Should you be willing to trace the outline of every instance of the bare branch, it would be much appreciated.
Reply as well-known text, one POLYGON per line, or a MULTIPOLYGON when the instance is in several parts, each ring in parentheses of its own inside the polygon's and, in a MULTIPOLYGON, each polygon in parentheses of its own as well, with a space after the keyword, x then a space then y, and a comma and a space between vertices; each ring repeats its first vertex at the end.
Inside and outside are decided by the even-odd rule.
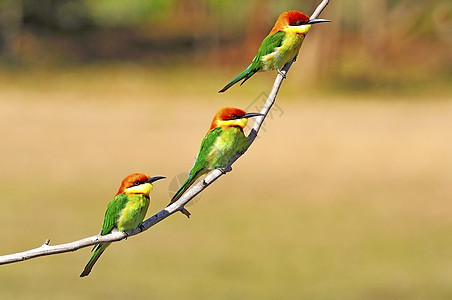
POLYGON ((314 12, 310 17, 310 19, 313 19, 318 18, 318 17, 324 9, 325 9, 329 2, 329 0, 323 0, 318 6, 314 12))
MULTIPOLYGON (((37 248, 22 252, 8 255, 0 256, 0 264, 7 264, 26 260, 37 257, 75 251, 82 248, 92 246, 101 243, 106 243, 119 241, 147 230, 164 219, 176 212, 182 210, 184 206, 216 180, 227 172, 226 171, 238 158, 244 154, 254 141, 266 117, 275 101, 283 80, 293 62, 293 61, 286 64, 281 71, 284 77, 278 73, 271 91, 261 112, 264 116, 257 117, 248 138, 249 144, 245 151, 232 159, 227 168, 223 169, 216 169, 210 172, 205 178, 194 185, 188 190, 175 202, 156 214, 145 220, 137 229, 127 232, 120 232, 116 230, 105 236, 97 235, 72 242, 53 246, 49 245, 51 239, 47 239, 43 245, 37 248)), ((330 1, 323 0, 319 5, 312 15, 310 19, 317 18, 330 1)))

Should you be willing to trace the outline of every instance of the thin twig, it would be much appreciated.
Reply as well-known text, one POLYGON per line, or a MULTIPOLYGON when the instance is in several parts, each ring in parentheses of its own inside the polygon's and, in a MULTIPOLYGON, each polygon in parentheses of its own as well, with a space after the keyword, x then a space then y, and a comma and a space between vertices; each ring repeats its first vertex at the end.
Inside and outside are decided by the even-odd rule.
MULTIPOLYGON (((51 239, 47 239, 43 245, 37 248, 17 253, 0 256, 0 264, 7 264, 26 260, 37 257, 75 251, 79 249, 95 245, 95 244, 113 242, 119 241, 147 230, 159 222, 176 212, 184 208, 184 206, 216 180, 220 177, 225 174, 225 170, 215 169, 208 174, 205 178, 197 183, 183 194, 177 201, 156 214, 147 219, 136 230, 125 232, 120 232, 116 230, 109 234, 104 236, 96 235, 72 242, 58 245, 49 245, 51 239)), ((251 145, 254 141, 266 117, 274 103, 284 77, 278 73, 271 91, 261 112, 264 116, 257 117, 248 137, 249 144, 247 149, 242 153, 233 158, 229 164, 230 167, 251 145)), ((323 0, 319 5, 312 15, 310 19, 317 18, 330 1, 323 0)), ((286 64, 281 71, 285 76, 293 63, 293 61, 286 64)))
POLYGON ((314 19, 318 18, 318 17, 324 9, 325 9, 329 2, 329 0, 323 0, 318 6, 314 12, 310 17, 310 19, 314 19))

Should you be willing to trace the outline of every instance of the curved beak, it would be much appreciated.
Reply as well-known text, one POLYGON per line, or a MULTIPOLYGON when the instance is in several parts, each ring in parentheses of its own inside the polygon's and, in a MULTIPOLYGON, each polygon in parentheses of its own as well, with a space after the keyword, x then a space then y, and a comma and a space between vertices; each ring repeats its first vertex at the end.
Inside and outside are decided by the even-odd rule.
POLYGON ((244 115, 240 117, 243 118, 248 118, 260 116, 265 116, 265 114, 259 113, 247 113, 244 115))
POLYGON ((331 22, 331 20, 325 19, 312 19, 308 21, 307 24, 312 24, 326 22, 331 22))
POLYGON ((156 177, 152 177, 146 180, 145 183, 152 183, 156 181, 161 179, 165 179, 167 177, 159 176, 154 176, 156 177))

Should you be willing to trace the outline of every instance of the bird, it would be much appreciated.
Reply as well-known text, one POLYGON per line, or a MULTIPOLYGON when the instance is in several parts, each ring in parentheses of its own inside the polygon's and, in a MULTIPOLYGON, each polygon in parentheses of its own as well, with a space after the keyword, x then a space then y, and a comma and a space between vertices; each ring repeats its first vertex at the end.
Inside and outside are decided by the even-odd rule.
MULTIPOLYGON (((216 168, 222 168, 226 171, 229 163, 234 156, 245 151, 249 144, 243 130, 247 124, 248 118, 260 116, 264 116, 264 114, 258 113, 247 113, 242 109, 230 107, 222 107, 215 115, 213 119, 209 130, 203 139, 193 167, 189 173, 188 177, 171 199, 170 205, 179 199, 188 188, 201 176, 216 168)), ((188 217, 191 214, 183 207, 180 211, 188 217)))
MULTIPOLYGON (((123 180, 119 189, 112 201, 108 204, 100 235, 106 235, 112 232, 115 228, 121 232, 133 230, 140 226, 145 216, 150 203, 150 193, 153 188, 153 183, 158 180, 166 178, 162 176, 151 177, 142 173, 134 173, 129 175, 123 180)), ((80 276, 81 277, 89 275, 94 265, 102 254, 111 243, 96 244, 92 250, 93 252, 91 257, 80 276)))
POLYGON ((262 71, 276 70, 281 75, 285 78, 285 76, 281 71, 282 67, 287 63, 297 58, 301 46, 306 35, 310 29, 312 24, 324 22, 330 22, 330 20, 324 19, 311 19, 305 14, 299 11, 294 10, 284 12, 279 16, 275 24, 268 35, 264 39, 256 55, 249 66, 218 92, 220 93, 224 92, 238 82, 242 80, 241 85, 257 72, 262 71))

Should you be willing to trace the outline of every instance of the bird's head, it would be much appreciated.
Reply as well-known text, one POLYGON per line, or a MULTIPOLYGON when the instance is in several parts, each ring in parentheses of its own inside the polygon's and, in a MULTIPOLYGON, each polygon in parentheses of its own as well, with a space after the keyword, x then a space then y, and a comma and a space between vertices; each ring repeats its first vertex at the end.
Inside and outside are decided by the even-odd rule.
POLYGON ((240 127, 242 130, 247 124, 249 117, 264 116, 260 113, 247 113, 241 109, 230 107, 223 107, 216 113, 212 121, 211 126, 209 130, 219 127, 240 127))
POLYGON ((294 33, 306 35, 310 28, 312 24, 324 22, 330 22, 330 20, 322 19, 311 19, 305 14, 299 11, 294 10, 288 11, 281 14, 278 18, 275 24, 270 33, 271 34, 280 31, 293 31, 294 33))
POLYGON ((140 194, 149 195, 153 188, 153 184, 152 183, 158 180, 166 178, 162 176, 151 177, 145 174, 141 173, 134 173, 129 175, 123 180, 119 189, 116 195, 124 193, 131 194, 140 194))

